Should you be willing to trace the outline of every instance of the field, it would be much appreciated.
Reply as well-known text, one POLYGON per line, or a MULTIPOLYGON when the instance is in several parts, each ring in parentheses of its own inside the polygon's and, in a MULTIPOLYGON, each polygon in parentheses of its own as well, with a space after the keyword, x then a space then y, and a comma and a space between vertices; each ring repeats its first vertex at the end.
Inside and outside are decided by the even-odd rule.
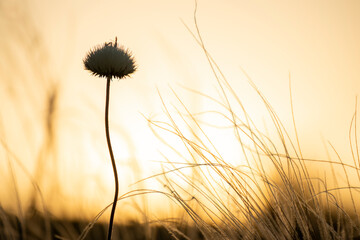
MULTIPOLYGON (((157 162, 161 170, 132 182, 133 189, 119 194, 112 239, 134 240, 141 239, 207 239, 360 239, 359 189, 360 185, 360 158, 358 140, 358 115, 356 102, 349 127, 348 139, 344 139, 350 147, 350 159, 345 159, 330 142, 326 143, 327 159, 318 159, 307 157, 303 150, 296 123, 296 110, 293 106, 292 88, 290 78, 288 92, 291 109, 291 129, 287 128, 267 98, 248 75, 247 82, 260 101, 266 113, 265 127, 257 125, 249 109, 244 105, 240 95, 232 85, 206 47, 196 21, 195 13, 195 32, 185 25, 203 53, 212 73, 218 96, 209 95, 202 90, 186 88, 187 92, 202 99, 208 108, 200 112, 193 112, 183 99, 178 89, 170 87, 169 91, 175 100, 171 102, 158 90, 159 109, 163 112, 159 118, 143 114, 143 120, 161 144, 161 149, 170 149, 171 156, 164 154, 162 159, 157 162), (153 196, 160 196, 160 207, 171 206, 169 214, 154 214, 152 207, 156 205, 153 196), (218 149, 217 144, 225 140, 232 143, 232 150, 238 154, 230 159, 228 153, 218 149), (131 209, 137 213, 136 217, 121 217, 122 209, 131 209), (145 185, 150 181, 157 182, 156 188, 145 185)), ((75 240, 90 239, 106 239, 108 228, 108 217, 112 203, 102 204, 95 214, 81 216, 85 209, 79 209, 77 217, 59 213, 67 211, 59 207, 54 211, 58 199, 49 200, 51 195, 57 192, 65 182, 54 173, 48 171, 48 166, 57 169, 62 151, 59 147, 60 136, 58 110, 61 106, 61 87, 48 79, 52 68, 47 65, 46 48, 41 44, 36 31, 24 16, 25 21, 10 33, 17 45, 16 50, 8 50, 3 56, 13 74, 0 74, 0 78, 7 90, 0 92, 5 100, 2 104, 0 127, 0 145, 1 173, 3 179, 0 202, 0 240, 15 239, 28 240, 47 239, 75 240), (33 74, 28 79, 20 72, 14 71, 20 66, 30 69, 33 74), (28 151, 33 154, 33 165, 29 164, 30 160, 18 157, 28 151), (21 88, 12 84, 14 79, 22 79, 21 88), (16 142, 17 136, 24 136, 25 142, 16 142), (32 128, 38 135, 27 135, 32 128), (10 135, 8 129, 15 129, 10 135)), ((71 168, 78 169, 80 179, 88 166, 72 164, 71 168)), ((98 192, 93 184, 89 194, 98 192)), ((78 113, 70 112, 75 120, 78 113)), ((74 198, 65 201, 78 201, 74 198)))

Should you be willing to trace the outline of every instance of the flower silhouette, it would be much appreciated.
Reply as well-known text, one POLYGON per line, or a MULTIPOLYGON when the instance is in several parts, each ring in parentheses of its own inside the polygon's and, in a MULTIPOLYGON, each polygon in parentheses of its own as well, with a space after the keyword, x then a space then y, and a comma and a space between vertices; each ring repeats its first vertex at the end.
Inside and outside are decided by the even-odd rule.
POLYGON ((90 71, 95 75, 101 77, 106 77, 107 80, 106 85, 105 114, 105 126, 106 138, 109 152, 114 174, 115 187, 115 191, 114 198, 111 211, 109 223, 108 235, 107 239, 111 240, 114 219, 117 202, 118 201, 119 187, 118 175, 110 138, 109 121, 109 108, 110 88, 111 78, 117 78, 121 79, 128 76, 136 70, 135 62, 130 53, 126 50, 117 46, 117 38, 115 38, 115 42, 106 43, 101 46, 96 47, 87 54, 83 61, 86 70, 90 71))
POLYGON ((96 47, 89 51, 87 55, 83 61, 84 63, 85 69, 91 71, 95 75, 101 77, 106 77, 117 78, 121 79, 128 76, 136 70, 135 62, 130 52, 122 47, 117 47, 117 39, 115 39, 115 43, 110 42, 96 47))

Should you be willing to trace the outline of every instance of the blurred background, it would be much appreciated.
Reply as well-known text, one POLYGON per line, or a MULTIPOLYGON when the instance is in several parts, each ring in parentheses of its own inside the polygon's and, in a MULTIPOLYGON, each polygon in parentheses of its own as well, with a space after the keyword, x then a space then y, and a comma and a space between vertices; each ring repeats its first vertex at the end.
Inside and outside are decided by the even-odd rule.
MULTIPOLYGON (((146 118, 166 120, 160 95, 168 105, 180 105, 172 89, 192 113, 210 110, 220 111, 217 106, 186 89, 194 89, 215 98, 219 98, 219 88, 202 49, 187 28, 196 33, 194 18, 195 1, 191 0, 84 1, 0 0, 0 157, 0 205, 6 209, 16 209, 14 198, 24 207, 45 205, 55 215, 65 217, 92 217, 113 200, 113 176, 105 139, 104 120, 105 80, 93 76, 84 69, 82 60, 92 47, 118 38, 118 42, 132 51, 139 69, 129 79, 112 82, 110 106, 110 131, 121 184, 120 194, 130 190, 144 187, 155 189, 162 186, 154 178, 134 185, 139 180, 162 171, 160 162, 166 157, 176 162, 179 157, 162 144, 149 127, 146 118)), ((294 137, 289 86, 290 77, 294 114, 303 154, 309 158, 328 159, 331 143, 344 161, 352 162, 349 141, 350 123, 356 108, 356 98, 360 90, 360 1, 304 1, 298 2, 278 1, 197 0, 197 22, 203 41, 257 126, 272 133, 271 122, 262 101, 249 83, 249 76, 272 105, 292 137, 294 137)), ((242 165, 242 160, 233 144, 233 137, 217 128, 208 128, 209 133, 226 161, 242 165)), ((168 211, 152 200, 150 206, 138 205, 152 212, 168 211)), ((171 136, 160 133, 176 150, 182 147, 171 136)), ((220 119, 207 117, 206 122, 220 126, 226 124, 220 119)), ((136 207, 122 204, 122 212, 137 212, 136 207)), ((323 173, 327 169, 316 169, 323 173)))

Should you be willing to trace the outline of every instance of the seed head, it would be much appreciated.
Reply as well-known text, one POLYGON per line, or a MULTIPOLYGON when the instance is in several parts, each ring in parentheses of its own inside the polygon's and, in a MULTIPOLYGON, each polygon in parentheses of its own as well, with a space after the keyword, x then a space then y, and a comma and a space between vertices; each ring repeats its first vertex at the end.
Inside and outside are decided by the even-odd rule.
POLYGON ((88 52, 86 56, 83 61, 86 70, 90 71, 95 75, 101 77, 110 77, 117 78, 121 79, 128 76, 136 70, 135 62, 130 52, 122 47, 117 47, 117 38, 115 38, 115 43, 112 42, 97 46, 88 52))

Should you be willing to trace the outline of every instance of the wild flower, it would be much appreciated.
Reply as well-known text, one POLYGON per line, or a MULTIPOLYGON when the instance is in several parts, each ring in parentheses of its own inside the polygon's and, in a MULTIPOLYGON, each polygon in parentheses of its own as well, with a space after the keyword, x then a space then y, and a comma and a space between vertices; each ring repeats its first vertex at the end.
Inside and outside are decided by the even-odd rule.
POLYGON ((105 43, 104 45, 96 47, 87 54, 83 61, 84 63, 85 69, 90 71, 96 76, 103 77, 107 78, 106 90, 105 113, 105 124, 106 138, 114 174, 115 186, 115 191, 109 223, 108 235, 107 239, 111 240, 112 231, 115 212, 118 198, 119 188, 119 184, 118 177, 115 160, 112 149, 109 131, 109 123, 108 119, 109 111, 110 83, 112 78, 117 78, 121 79, 128 76, 136 70, 135 62, 129 51, 117 46, 117 38, 115 38, 115 42, 105 43))
POLYGON ((89 51, 83 62, 84 62, 85 69, 91 71, 95 76, 117 78, 121 79, 128 76, 136 70, 135 62, 130 52, 126 49, 122 47, 117 47, 117 37, 114 43, 104 43, 103 45, 97 46, 93 49, 89 51))

